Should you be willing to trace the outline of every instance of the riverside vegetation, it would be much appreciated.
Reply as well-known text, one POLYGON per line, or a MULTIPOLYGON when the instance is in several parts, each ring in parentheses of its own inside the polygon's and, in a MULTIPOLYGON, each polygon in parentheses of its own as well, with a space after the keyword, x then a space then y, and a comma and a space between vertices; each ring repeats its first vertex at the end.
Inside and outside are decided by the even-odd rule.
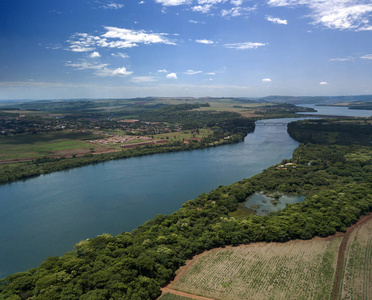
POLYGON ((135 99, 68 101, 36 101, 4 106, 0 106, 0 184, 62 170, 111 160, 151 154, 198 149, 242 141, 246 135, 254 130, 254 121, 258 118, 293 117, 296 112, 309 110, 289 104, 262 104, 251 100, 230 98, 185 98, 181 99, 165 98, 137 98, 135 99))
MULTIPOLYGON (((74 246, 74 250, 61 257, 49 257, 39 267, 11 275, 0 281, 0 299, 156 299, 160 294, 160 287, 165 286, 174 276, 176 270, 193 256, 206 250, 227 245, 237 245, 258 242, 283 242, 295 239, 309 239, 316 236, 325 237, 344 230, 372 210, 372 146, 353 143, 349 145, 339 145, 336 140, 323 141, 323 133, 329 121, 323 121, 314 127, 311 143, 303 137, 303 143, 295 151, 292 159, 283 161, 282 164, 292 163, 289 168, 271 167, 259 174, 228 186, 221 186, 207 194, 202 194, 195 199, 188 201, 177 211, 170 215, 159 215, 131 232, 125 232, 116 236, 103 234, 95 238, 82 241, 74 246), (238 206, 256 191, 271 194, 276 192, 297 194, 307 196, 304 202, 288 206, 284 210, 260 217, 253 214, 237 213, 238 206)), ((304 123, 290 127, 289 133, 293 136, 301 137, 301 127, 304 123)), ((342 136, 337 127, 327 127, 328 132, 342 136)), ((354 128, 365 126, 364 119, 354 123, 354 128)), ((372 132, 366 132, 371 138, 372 132)))

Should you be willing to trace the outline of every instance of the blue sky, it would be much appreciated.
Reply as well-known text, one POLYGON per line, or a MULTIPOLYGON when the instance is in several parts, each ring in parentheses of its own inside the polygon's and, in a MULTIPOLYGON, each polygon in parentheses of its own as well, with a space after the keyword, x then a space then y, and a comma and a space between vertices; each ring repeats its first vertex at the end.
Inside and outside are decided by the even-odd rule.
POLYGON ((154 96, 208 96, 259 97, 271 95, 341 95, 372 94, 372 2, 368 0, 174 0, 123 0, 109 1, 87 0, 0 0, 0 99, 120 98, 154 96))

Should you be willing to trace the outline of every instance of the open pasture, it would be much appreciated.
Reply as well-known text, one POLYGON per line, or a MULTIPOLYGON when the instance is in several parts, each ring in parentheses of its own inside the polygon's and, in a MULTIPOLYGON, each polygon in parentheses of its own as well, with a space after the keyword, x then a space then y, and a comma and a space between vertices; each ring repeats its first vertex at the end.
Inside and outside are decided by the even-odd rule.
POLYGON ((101 136, 89 133, 79 132, 61 131, 57 132, 47 133, 35 135, 21 135, 0 137, 0 160, 11 159, 48 156, 61 153, 64 151, 79 149, 86 149, 95 148, 90 144, 82 140, 96 139, 101 136))
POLYGON ((332 293, 333 281, 337 262, 338 250, 343 237, 336 237, 329 239, 316 239, 308 241, 294 241, 286 243, 261 243, 233 248, 216 249, 203 254, 193 261, 186 272, 173 284, 172 288, 178 290, 215 299, 304 299, 330 299, 332 293))

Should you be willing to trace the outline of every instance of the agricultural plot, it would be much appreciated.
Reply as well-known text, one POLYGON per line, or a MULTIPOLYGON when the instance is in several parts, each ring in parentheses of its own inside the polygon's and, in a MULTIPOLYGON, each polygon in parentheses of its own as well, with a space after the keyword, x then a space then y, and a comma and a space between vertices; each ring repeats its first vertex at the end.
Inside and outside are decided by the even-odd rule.
POLYGON ((372 299, 372 222, 372 218, 364 224, 354 229, 350 235, 345 250, 345 256, 339 286, 337 299, 372 299))
POLYGON ((192 262, 187 271, 173 284, 172 288, 181 291, 216 299, 256 299, 331 299, 334 275, 337 262, 338 250, 343 237, 336 237, 331 239, 316 239, 308 241, 294 241, 286 243, 261 243, 233 248, 217 249, 205 253, 192 262))
POLYGON ((85 149, 85 151, 95 147, 90 144, 82 140, 96 139, 101 136, 89 133, 78 132, 62 131, 58 132, 46 133, 38 135, 22 135, 2 137, 0 139, 0 160, 9 159, 13 159, 33 157, 42 157, 48 155, 59 154, 63 154, 63 151, 66 151, 78 149, 85 149))

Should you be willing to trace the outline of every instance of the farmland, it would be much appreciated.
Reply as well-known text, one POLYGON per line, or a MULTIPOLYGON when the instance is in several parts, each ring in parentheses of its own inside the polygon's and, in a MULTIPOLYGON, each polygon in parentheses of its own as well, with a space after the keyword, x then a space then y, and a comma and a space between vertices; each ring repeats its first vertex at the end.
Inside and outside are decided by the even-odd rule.
POLYGON ((372 294, 371 282, 372 246, 372 220, 371 215, 364 218, 345 233, 326 238, 317 238, 307 241, 293 241, 285 243, 258 243, 244 246, 215 249, 197 256, 178 271, 177 277, 167 288, 216 299, 370 299, 372 294), (345 243, 345 250, 341 244, 345 243))
POLYGON ((338 295, 337 299, 371 299, 372 295, 372 288, 371 284, 372 276, 371 270, 372 264, 372 220, 370 220, 362 226, 355 229, 350 235, 346 246, 345 257, 341 271, 341 278, 338 289, 338 295))
POLYGON ((332 289, 333 276, 336 265, 338 248, 342 238, 333 239, 318 239, 300 242, 291 242, 283 244, 275 243, 260 243, 234 248, 228 248, 207 252, 193 263, 188 271, 173 285, 174 289, 218 299, 248 299, 263 299, 329 299, 332 289))
POLYGON ((0 153, 0 160, 27 158, 33 158, 54 155, 67 155, 70 151, 76 155, 80 152, 88 152, 91 150, 100 150, 102 147, 93 146, 83 140, 90 140, 100 138, 101 135, 84 132, 57 131, 50 133, 46 133, 38 135, 19 135, 4 137, 0 137, 0 144, 1 148, 0 153))

